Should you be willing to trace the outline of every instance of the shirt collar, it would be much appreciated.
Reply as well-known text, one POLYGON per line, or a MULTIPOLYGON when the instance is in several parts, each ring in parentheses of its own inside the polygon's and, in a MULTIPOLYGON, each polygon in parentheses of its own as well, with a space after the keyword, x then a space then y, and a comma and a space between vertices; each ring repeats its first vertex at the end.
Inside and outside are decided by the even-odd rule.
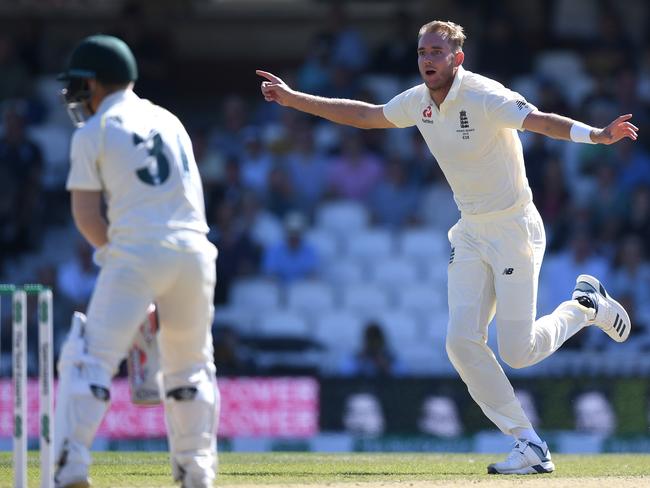
MULTIPOLYGON (((457 70, 453 83, 441 106, 446 104, 449 101, 456 99, 461 86, 461 84, 466 72, 462 65, 460 65, 457 70)), ((423 104, 429 105, 434 103, 430 95, 428 88, 427 89, 425 84, 425 92, 422 99, 423 104)))
POLYGON ((136 97, 137 99, 137 95, 130 89, 123 89, 110 94, 103 99, 98 107, 96 114, 102 114, 108 110, 111 107, 120 101, 136 97))

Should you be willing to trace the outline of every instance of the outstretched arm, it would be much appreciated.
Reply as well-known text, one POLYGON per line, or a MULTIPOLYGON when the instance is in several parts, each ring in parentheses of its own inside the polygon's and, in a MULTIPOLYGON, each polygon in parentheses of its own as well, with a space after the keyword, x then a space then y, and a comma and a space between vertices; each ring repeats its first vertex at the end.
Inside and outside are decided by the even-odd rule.
POLYGON ((615 143, 624 138, 636 140, 638 128, 631 123, 632 114, 621 115, 604 128, 598 128, 590 127, 566 117, 550 113, 546 113, 535 110, 527 116, 522 125, 524 129, 558 139, 571 140, 577 142, 604 144, 608 145, 615 143))
POLYGON ((324 98, 296 91, 292 89, 278 77, 266 71, 257 70, 256 74, 266 79, 261 85, 261 89, 266 101, 279 103, 281 105, 324 118, 336 123, 367 129, 378 128, 392 128, 397 127, 384 116, 382 105, 375 105, 355 100, 324 98))

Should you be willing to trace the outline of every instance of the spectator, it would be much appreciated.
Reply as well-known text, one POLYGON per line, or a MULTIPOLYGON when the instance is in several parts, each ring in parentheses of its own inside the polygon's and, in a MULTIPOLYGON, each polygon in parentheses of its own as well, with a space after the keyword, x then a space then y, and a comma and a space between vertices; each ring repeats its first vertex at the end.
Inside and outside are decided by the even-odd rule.
POLYGON ((41 205, 43 160, 40 147, 26 136, 27 103, 23 101, 13 100, 5 102, 3 109, 4 132, 0 138, 0 245, 5 256, 36 249, 43 233, 43 209, 41 205))
POLYGON ((413 60, 417 45, 413 40, 412 36, 413 26, 412 18, 406 9, 401 9, 395 15, 394 28, 395 32, 391 35, 385 37, 386 41, 381 44, 376 51, 374 58, 372 69, 373 73, 380 73, 405 78, 417 75, 414 69, 413 60))
POLYGON ((268 185, 266 199, 266 208, 273 214, 279 218, 284 218, 288 212, 296 209, 296 203, 297 199, 295 193, 293 185, 286 170, 281 165, 275 165, 270 171, 268 175, 268 185))
POLYGON ((223 115, 223 119, 220 125, 214 128, 210 136, 210 145, 215 150, 220 152, 225 158, 234 157, 240 158, 243 156, 244 146, 242 139, 242 132, 248 121, 248 113, 246 105, 242 98, 234 95, 229 95, 223 102, 221 112, 223 115))
POLYGON ((326 189, 326 182, 328 167, 326 159, 315 149, 313 130, 309 124, 303 124, 294 135, 294 147, 287 159, 287 170, 296 194, 296 203, 299 210, 307 215, 313 215, 314 209, 323 197, 326 189))
POLYGON ((640 237, 633 234, 628 234, 622 239, 619 246, 616 258, 614 262, 613 276, 611 288, 616 295, 630 294, 633 300, 642 313, 650 314, 650 304, 647 303, 650 296, 650 263, 646 260, 643 244, 640 237))
POLYGON ((348 19, 345 8, 343 3, 336 2, 332 4, 327 17, 327 29, 321 34, 321 38, 329 45, 330 60, 330 64, 334 66, 340 66, 349 69, 354 72, 361 72, 368 63, 368 54, 366 45, 364 40, 360 33, 348 23, 348 19))
POLYGON ((228 302, 230 286, 236 278, 255 274, 259 267, 259 249, 253 242, 245 226, 235 218, 236 207, 228 201, 219 206, 214 208, 213 224, 208 235, 209 240, 218 247, 219 253, 217 262, 219 277, 219 285, 215 290, 215 304, 223 304, 228 302))
POLYGON ((380 324, 374 321, 370 321, 366 326, 363 332, 363 341, 360 350, 351 358, 343 363, 341 373, 346 376, 378 377, 399 376, 405 372, 404 367, 392 351, 387 341, 383 330, 380 324))
POLYGON ((241 161, 241 177, 244 188, 265 196, 268 189, 268 176, 273 166, 273 159, 270 153, 266 151, 262 140, 262 136, 259 128, 250 126, 243 130, 242 135, 242 139, 244 147, 243 155, 241 161))
MULTIPOLYGON (((539 186, 533 194, 535 202, 547 226, 552 230, 556 225, 569 204, 569 194, 565 185, 560 161, 554 157, 546 160, 543 166, 542 178, 539 186)), ((549 236, 549 242, 553 237, 549 236)))
POLYGON ((324 95, 329 89, 331 85, 330 72, 330 47, 328 41, 321 36, 316 36, 311 42, 309 49, 310 54, 305 60, 299 69, 296 82, 297 86, 300 90, 320 95, 324 95))
POLYGON ((372 192, 369 201, 376 223, 396 230, 414 222, 420 195, 418 187, 409 181, 404 162, 395 157, 388 162, 385 177, 372 192))
POLYGON ((640 237, 644 246, 644 255, 650 257, 650 185, 639 185, 634 190, 630 198, 629 207, 626 212, 623 226, 622 233, 634 233, 640 237))
POLYGON ((365 201, 370 194, 382 179, 383 173, 382 161, 374 155, 368 152, 363 145, 359 131, 355 129, 344 129, 344 135, 342 139, 342 150, 340 155, 330 162, 329 182, 331 191, 334 196, 346 199, 365 201))
POLYGON ((615 160, 616 168, 619 173, 618 184, 620 191, 624 192, 630 192, 638 184, 650 185, 650 155, 645 151, 641 145, 634 147, 626 142, 616 147, 615 160))
POLYGON ((319 270, 320 264, 317 251, 310 243, 302 238, 306 225, 303 215, 293 211, 285 216, 285 225, 286 239, 274 245, 267 247, 264 253, 262 268, 263 273, 284 283, 315 276, 319 270))
POLYGON ((16 46, 10 34, 2 34, 0 37, 0 73, 3 73, 0 77, 0 102, 9 99, 17 97, 23 97, 29 95, 30 80, 27 66, 17 57, 16 46))
POLYGON ((254 243, 261 248, 269 247, 281 241, 284 236, 284 232, 281 221, 264 206, 256 194, 252 192, 244 192, 241 204, 241 216, 243 220, 243 224, 254 243))

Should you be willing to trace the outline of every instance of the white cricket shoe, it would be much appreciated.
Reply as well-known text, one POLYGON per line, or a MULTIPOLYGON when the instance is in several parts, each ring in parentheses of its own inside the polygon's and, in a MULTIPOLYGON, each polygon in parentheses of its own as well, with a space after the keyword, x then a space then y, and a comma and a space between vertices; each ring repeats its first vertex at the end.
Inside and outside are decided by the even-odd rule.
POLYGON ((546 443, 537 444, 527 440, 520 439, 515 442, 514 447, 504 462, 490 464, 487 469, 489 474, 534 474, 549 473, 554 471, 555 467, 551 459, 551 455, 546 443))
POLYGON ((88 454, 77 447, 71 447, 71 444, 65 439, 63 449, 56 468, 54 479, 55 488, 89 488, 91 485, 88 475, 88 454))
POLYGON ((595 277, 584 274, 578 276, 572 298, 576 300, 582 305, 591 310, 588 315, 589 323, 597 326, 612 338, 615 342, 625 342, 629 336, 631 329, 631 322, 628 314, 622 306, 608 294, 602 284, 595 277))
POLYGON ((88 475, 87 467, 79 465, 68 464, 57 471, 55 478, 55 488, 87 488, 91 487, 90 481, 88 475))

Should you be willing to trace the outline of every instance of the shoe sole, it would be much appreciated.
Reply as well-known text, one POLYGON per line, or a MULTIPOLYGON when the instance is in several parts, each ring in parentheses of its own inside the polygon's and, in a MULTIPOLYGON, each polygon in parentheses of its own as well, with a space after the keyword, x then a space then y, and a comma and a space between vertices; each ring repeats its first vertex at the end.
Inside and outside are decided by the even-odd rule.
POLYGON ((610 296, 606 291, 603 285, 594 277, 590 275, 579 275, 576 281, 576 284, 583 282, 587 284, 593 288, 594 292, 598 293, 606 299, 613 307, 617 315, 617 316, 613 325, 607 329, 601 329, 615 341, 618 342, 623 342, 627 340, 629 336, 631 328, 631 322, 628 314, 622 305, 610 296))
POLYGON ((500 471, 495 468, 494 465, 489 465, 487 469, 488 474, 500 474, 504 475, 517 474, 521 475, 532 474, 544 474, 553 472, 556 469, 552 461, 548 461, 537 465, 533 465, 522 468, 511 470, 504 470, 500 471))
POLYGON ((85 481, 80 481, 78 482, 73 482, 73 483, 62 486, 62 488, 90 488, 91 486, 89 482, 85 481))

